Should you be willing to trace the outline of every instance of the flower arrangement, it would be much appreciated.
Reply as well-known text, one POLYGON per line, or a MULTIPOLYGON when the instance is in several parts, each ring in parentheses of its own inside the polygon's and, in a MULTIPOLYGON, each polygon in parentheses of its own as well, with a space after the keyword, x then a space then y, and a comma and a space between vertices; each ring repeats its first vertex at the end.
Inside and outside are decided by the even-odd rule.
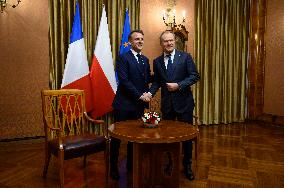
POLYGON ((161 120, 161 119, 158 113, 156 112, 147 112, 146 114, 145 112, 142 118, 144 125, 144 127, 156 127, 161 120))

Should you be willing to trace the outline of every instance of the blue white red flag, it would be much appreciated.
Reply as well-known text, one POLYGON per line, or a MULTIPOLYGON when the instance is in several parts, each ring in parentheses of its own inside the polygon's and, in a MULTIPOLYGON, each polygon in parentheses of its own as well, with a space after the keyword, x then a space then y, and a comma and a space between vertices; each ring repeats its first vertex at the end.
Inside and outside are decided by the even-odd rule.
POLYGON ((85 91, 86 109, 88 112, 92 110, 93 107, 92 98, 91 82, 89 73, 89 69, 85 47, 82 29, 80 18, 80 13, 79 4, 77 1, 76 5, 76 9, 73 23, 72 30, 70 37, 70 41, 67 56, 61 87, 63 89, 80 89, 85 91))

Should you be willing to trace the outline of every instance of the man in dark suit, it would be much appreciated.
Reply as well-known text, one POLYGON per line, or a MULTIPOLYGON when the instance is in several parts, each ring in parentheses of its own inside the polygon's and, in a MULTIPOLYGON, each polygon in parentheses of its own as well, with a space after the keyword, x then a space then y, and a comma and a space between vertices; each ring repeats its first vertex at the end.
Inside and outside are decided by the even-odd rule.
MULTIPOLYGON (((149 91, 150 73, 150 69, 149 62, 148 58, 141 54, 144 42, 144 35, 142 30, 134 30, 129 34, 128 39, 131 45, 131 49, 127 52, 119 56, 116 63, 116 70, 118 75, 119 83, 115 98, 113 102, 114 114, 114 122, 138 119, 142 117, 144 110, 148 105, 144 93, 149 91)), ((110 168, 111 166, 110 176, 115 180, 119 180, 118 165, 117 167, 119 151, 120 144, 120 140, 115 138, 111 138, 110 151, 110 168)), ((129 142, 127 145, 127 169, 132 171, 132 143, 129 142)))
MULTIPOLYGON (((192 124, 193 120, 193 116, 194 102, 190 86, 196 83, 200 78, 194 63, 190 54, 176 50, 175 47, 175 35, 170 31, 166 31, 161 34, 160 39, 160 43, 163 48, 163 54, 154 60, 153 64, 154 70, 154 81, 149 91, 150 92, 144 95, 149 98, 156 93, 161 86, 161 103, 162 119, 172 120, 176 120, 190 123, 192 124)), ((194 179, 193 173, 191 169, 192 149, 192 141, 186 141, 183 143, 184 151, 184 156, 183 160, 184 172, 185 176, 190 180, 194 179)))

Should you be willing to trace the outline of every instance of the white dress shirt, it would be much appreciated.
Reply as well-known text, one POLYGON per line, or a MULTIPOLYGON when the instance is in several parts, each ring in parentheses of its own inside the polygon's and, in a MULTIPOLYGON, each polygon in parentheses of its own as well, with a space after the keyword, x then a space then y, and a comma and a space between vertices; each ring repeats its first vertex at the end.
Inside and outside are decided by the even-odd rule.
POLYGON ((142 55, 141 51, 140 53, 138 53, 132 49, 130 49, 138 63, 139 63, 139 61, 137 55, 138 54, 142 55))
MULTIPOLYGON (((164 52, 164 61, 166 69, 167 69, 168 62, 169 58, 166 56, 169 55, 164 52)), ((172 64, 174 59, 175 54, 175 48, 171 54, 171 56, 172 64)))

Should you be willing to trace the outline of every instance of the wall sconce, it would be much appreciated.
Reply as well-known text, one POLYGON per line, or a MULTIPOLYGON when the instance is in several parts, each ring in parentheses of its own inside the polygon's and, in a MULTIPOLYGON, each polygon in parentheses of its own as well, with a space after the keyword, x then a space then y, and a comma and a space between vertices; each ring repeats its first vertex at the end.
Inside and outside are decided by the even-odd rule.
POLYGON ((178 25, 183 26, 184 26, 185 22, 185 11, 182 11, 182 22, 181 24, 177 24, 176 21, 176 11, 175 9, 167 8, 169 9, 163 10, 163 21, 165 25, 171 29, 178 26, 178 25))
MULTIPOLYGON (((2 14, 4 10, 7 6, 8 5, 10 5, 6 2, 9 0, 0 0, 1 12, 2 14)), ((15 4, 11 5, 12 8, 16 8, 19 4, 21 1, 22 0, 17 0, 17 4, 15 4)))
POLYGON ((186 41, 188 41, 188 32, 185 27, 185 11, 182 12, 182 22, 179 24, 176 23, 176 13, 175 9, 168 8, 166 11, 164 9, 163 14, 163 21, 167 28, 166 30, 170 30, 171 31, 175 34, 176 44, 176 48, 179 50, 183 51, 187 51, 187 48, 186 41))
POLYGON ((182 11, 182 22, 179 24, 176 23, 176 12, 175 8, 177 3, 177 0, 166 0, 166 10, 163 10, 163 14, 162 17, 163 21, 167 28, 166 30, 170 30, 171 31, 175 34, 176 48, 177 49, 183 51, 187 51, 187 46, 186 41, 188 41, 188 33, 190 33, 186 30, 185 23, 185 16, 186 12, 184 11, 182 11))

